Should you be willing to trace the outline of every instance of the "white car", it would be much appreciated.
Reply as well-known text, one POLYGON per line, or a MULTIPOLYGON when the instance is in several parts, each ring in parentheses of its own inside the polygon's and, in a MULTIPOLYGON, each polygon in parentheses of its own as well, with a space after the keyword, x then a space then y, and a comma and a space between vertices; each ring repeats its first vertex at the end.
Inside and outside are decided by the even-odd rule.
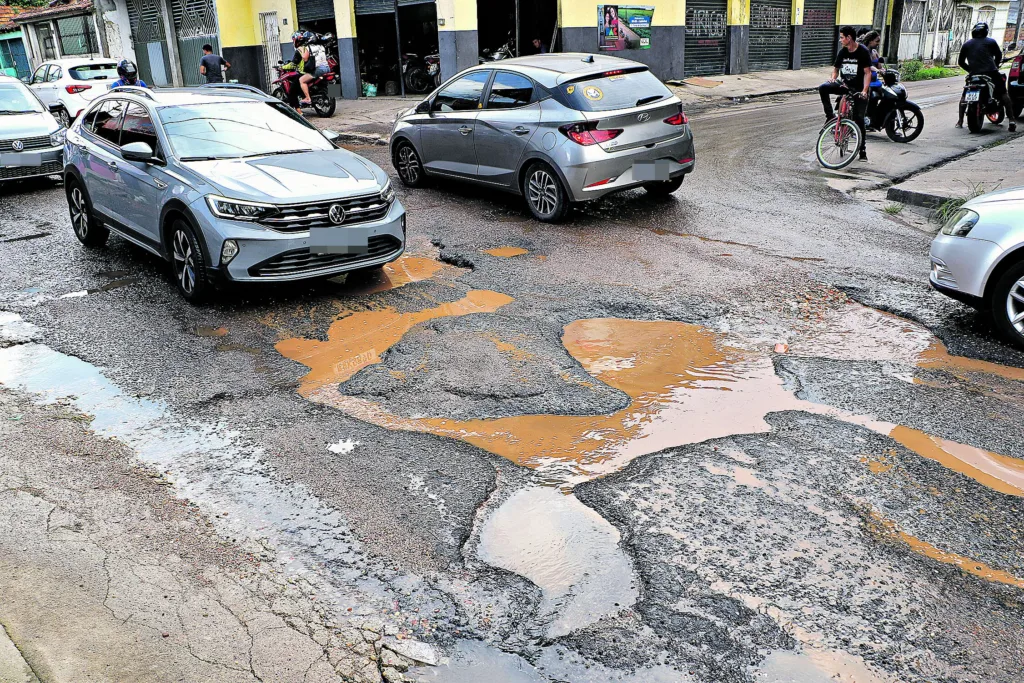
POLYGON ((64 126, 68 127, 94 99, 106 93, 114 82, 118 80, 116 61, 109 59, 82 59, 66 58, 45 62, 39 66, 28 81, 29 85, 46 107, 50 109, 64 126), (60 105, 60 109, 54 109, 53 105, 60 105))
POLYGON ((931 284, 939 292, 990 313, 997 328, 1006 339, 1024 349, 1024 186, 984 194, 967 202, 950 217, 934 240, 931 247, 931 284))

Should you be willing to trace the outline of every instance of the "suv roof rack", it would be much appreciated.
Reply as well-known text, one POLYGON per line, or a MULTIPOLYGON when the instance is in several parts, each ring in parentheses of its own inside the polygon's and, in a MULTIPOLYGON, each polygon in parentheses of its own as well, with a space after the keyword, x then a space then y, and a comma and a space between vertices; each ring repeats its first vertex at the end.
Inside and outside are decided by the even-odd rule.
POLYGON ((203 84, 198 87, 205 88, 212 88, 233 90, 243 90, 266 97, 268 95, 258 88, 247 84, 237 83, 220 82, 218 83, 209 83, 203 84))
POLYGON ((123 92, 127 94, 134 94, 146 98, 150 100, 154 100, 151 92, 146 88, 140 86, 126 85, 112 87, 109 92, 123 92))

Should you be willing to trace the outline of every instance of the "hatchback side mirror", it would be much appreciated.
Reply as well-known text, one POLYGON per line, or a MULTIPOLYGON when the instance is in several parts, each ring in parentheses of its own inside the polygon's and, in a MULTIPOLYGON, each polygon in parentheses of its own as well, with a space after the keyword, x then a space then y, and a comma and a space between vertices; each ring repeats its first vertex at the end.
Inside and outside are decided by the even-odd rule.
POLYGON ((159 163, 159 160, 155 158, 153 149, 149 144, 140 141, 127 144, 121 148, 121 154, 124 159, 128 161, 134 161, 148 163, 159 163))
POLYGON ((414 111, 417 114, 429 114, 432 108, 432 104, 431 100, 425 100, 417 105, 414 111))

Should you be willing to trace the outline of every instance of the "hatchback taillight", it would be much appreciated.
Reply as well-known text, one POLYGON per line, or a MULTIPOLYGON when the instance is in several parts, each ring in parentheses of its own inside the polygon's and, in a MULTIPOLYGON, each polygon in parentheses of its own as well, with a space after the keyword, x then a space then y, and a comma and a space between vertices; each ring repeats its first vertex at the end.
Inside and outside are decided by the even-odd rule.
POLYGON ((598 122, 593 122, 569 124, 560 127, 559 130, 573 141, 583 146, 589 146, 609 141, 619 136, 624 131, 621 129, 607 129, 597 130, 598 122))
POLYGON ((688 120, 687 116, 681 111, 676 114, 668 118, 664 119, 664 122, 670 125, 678 126, 687 124, 688 120))
POLYGON ((1022 66, 1024 63, 1024 55, 1019 55, 1012 61, 1009 73, 1009 79, 1012 80, 1020 77, 1022 66))
POLYGON ((70 94, 77 94, 89 89, 93 86, 87 85, 69 85, 65 87, 66 92, 70 94))

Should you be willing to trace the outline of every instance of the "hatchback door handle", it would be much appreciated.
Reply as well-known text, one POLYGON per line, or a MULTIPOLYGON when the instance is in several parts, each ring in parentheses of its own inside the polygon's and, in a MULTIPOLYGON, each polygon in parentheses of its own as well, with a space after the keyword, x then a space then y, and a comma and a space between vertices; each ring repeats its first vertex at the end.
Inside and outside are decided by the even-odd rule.
POLYGON ((528 134, 531 131, 527 128, 522 126, 517 127, 512 129, 512 131, 515 135, 520 136, 528 134))
POLYGON ((472 132, 472 128, 467 126, 463 126, 458 129, 461 134, 465 136, 470 134, 472 132))
POLYGON ((109 161, 107 165, 109 169, 113 172, 118 172, 118 167, 115 161, 109 161))

